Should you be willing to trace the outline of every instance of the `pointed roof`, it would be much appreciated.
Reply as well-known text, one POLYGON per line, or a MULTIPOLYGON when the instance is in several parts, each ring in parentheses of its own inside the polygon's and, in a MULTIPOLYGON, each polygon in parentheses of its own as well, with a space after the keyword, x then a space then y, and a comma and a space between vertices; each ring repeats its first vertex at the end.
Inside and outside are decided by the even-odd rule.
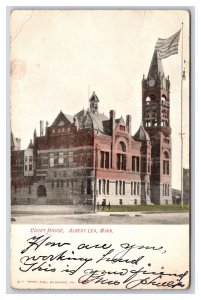
POLYGON ((158 59, 158 57, 157 50, 155 50, 153 55, 151 63, 148 74, 147 78, 150 79, 150 78, 155 79, 160 75, 160 78, 165 76, 164 73, 162 65, 161 59, 158 59))
POLYGON ((29 145, 27 149, 33 149, 34 147, 33 142, 32 144, 32 140, 31 139, 29 145))
POLYGON ((11 147, 16 147, 17 145, 15 137, 12 131, 11 132, 11 147))
POLYGON ((120 118, 116 119, 115 120, 116 125, 117 124, 126 125, 124 120, 122 116, 120 118))
POLYGON ((149 141, 150 139, 149 135, 146 131, 142 124, 141 124, 138 130, 135 134, 134 136, 134 140, 139 141, 149 141))
POLYGON ((99 102, 99 100, 95 92, 96 91, 93 91, 92 95, 89 100, 89 102, 99 102))

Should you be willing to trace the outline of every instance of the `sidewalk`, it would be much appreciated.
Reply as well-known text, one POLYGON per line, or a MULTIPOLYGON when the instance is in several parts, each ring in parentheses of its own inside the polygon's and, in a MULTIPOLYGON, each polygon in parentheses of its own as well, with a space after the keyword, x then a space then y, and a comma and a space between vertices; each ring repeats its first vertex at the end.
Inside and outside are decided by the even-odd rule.
POLYGON ((77 215, 92 215, 117 217, 120 216, 141 216, 147 214, 164 214, 171 213, 169 214, 180 213, 185 213, 189 214, 189 211, 182 210, 174 211, 128 211, 120 212, 108 211, 100 210, 95 213, 93 211, 93 207, 82 206, 52 205, 12 205, 11 208, 11 214, 14 215, 72 215, 70 216, 77 215))

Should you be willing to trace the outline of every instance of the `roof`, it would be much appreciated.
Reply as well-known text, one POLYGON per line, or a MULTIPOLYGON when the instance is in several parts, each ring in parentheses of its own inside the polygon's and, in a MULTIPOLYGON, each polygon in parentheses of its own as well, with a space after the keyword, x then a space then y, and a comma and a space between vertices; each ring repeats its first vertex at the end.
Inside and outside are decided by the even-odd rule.
POLYGON ((64 114, 61 110, 60 112, 57 116, 53 123, 52 123, 51 127, 60 126, 61 126, 60 123, 60 122, 64 123, 63 125, 74 123, 73 122, 74 117, 70 115, 66 114, 64 114))
POLYGON ((160 74, 160 77, 164 77, 165 76, 164 73, 162 65, 161 59, 158 59, 157 50, 155 50, 152 58, 151 64, 149 69, 148 76, 147 76, 150 80, 150 78, 157 79, 160 74))
POLYGON ((95 102, 99 102, 99 100, 95 92, 93 91, 92 95, 89 100, 89 102, 93 102, 91 101, 95 102))
POLYGON ((149 135, 144 128, 143 125, 140 125, 139 129, 138 130, 135 134, 134 136, 134 140, 139 141, 149 141, 150 139, 149 135))
POLYGON ((104 132, 104 128, 105 128, 103 124, 103 122, 109 120, 109 118, 103 114, 96 112, 98 113, 93 113, 90 111, 88 111, 88 115, 89 114, 92 121, 93 129, 100 130, 98 131, 104 132))
POLYGON ((29 145, 27 149, 33 149, 34 147, 33 142, 32 144, 32 140, 31 139, 29 145))
POLYGON ((66 114, 64 114, 66 118, 71 122, 69 123, 73 123, 74 121, 74 116, 66 114))

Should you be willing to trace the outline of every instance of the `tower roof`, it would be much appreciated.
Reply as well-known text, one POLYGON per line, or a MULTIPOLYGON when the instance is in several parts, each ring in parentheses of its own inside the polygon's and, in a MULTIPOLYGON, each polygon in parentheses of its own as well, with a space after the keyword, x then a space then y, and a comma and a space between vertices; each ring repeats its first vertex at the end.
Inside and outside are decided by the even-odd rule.
POLYGON ((92 95, 89 100, 89 102, 99 102, 99 100, 95 92, 96 91, 93 91, 92 95))
POLYGON ((136 141, 149 141, 150 139, 149 135, 144 128, 142 124, 141 124, 137 132, 135 133, 134 138, 136 141))
POLYGON ((147 76, 150 80, 150 78, 155 79, 157 79, 159 75, 160 77, 160 78, 165 76, 164 73, 162 65, 161 59, 158 59, 157 49, 156 51, 155 49, 152 59, 151 64, 149 69, 148 76, 147 76))
POLYGON ((31 139, 27 149, 33 149, 34 147, 33 142, 32 144, 32 140, 31 139))

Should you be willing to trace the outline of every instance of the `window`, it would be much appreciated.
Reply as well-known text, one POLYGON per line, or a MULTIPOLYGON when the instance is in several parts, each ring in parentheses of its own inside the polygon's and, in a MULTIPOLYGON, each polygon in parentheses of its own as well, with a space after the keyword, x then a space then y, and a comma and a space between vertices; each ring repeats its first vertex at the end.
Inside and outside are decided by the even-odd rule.
POLYGON ((144 173, 146 173, 146 159, 147 158, 143 157, 141 159, 141 171, 144 173))
POLYGON ((122 199, 119 199, 119 204, 122 205, 123 205, 123 203, 122 199))
POLYGON ((29 194, 31 194, 31 185, 29 183, 29 194))
POLYGON ((103 185, 102 189, 104 196, 106 193, 106 180, 103 180, 103 185))
POLYGON ((32 156, 29 156, 29 162, 32 162, 32 156))
POLYGON ((135 181, 134 183, 134 195, 138 194, 137 193, 136 191, 137 187, 137 183, 135 181))
POLYGON ((131 182, 131 195, 133 195, 133 182, 131 182))
POLYGON ((52 180, 52 188, 54 188, 54 180, 52 180))
POLYGON ((67 179, 66 182, 66 187, 69 188, 69 179, 67 179))
POLYGON ((57 177, 57 171, 54 171, 54 177, 57 177))
POLYGON ((121 168, 121 155, 119 154, 117 154, 117 169, 120 170, 121 168))
POLYGON ((167 160, 163 160, 163 174, 169 175, 169 161, 167 160))
POLYGON ((126 156, 125 154, 121 154, 117 153, 117 169, 120 170, 126 170, 126 156))
POLYGON ((25 171, 27 171, 27 165, 25 165, 25 171))
POLYGON ((102 150, 100 153, 101 156, 100 161, 100 167, 103 168, 104 168, 104 153, 102 150))
POLYGON ((120 130, 125 131, 125 126, 120 125, 120 130))
POLYGON ((103 168, 109 168, 109 152, 100 151, 100 156, 101 154, 100 161, 100 167, 103 168))
POLYGON ((169 189, 169 184, 163 184, 163 196, 169 196, 170 188, 169 189))
POLYGON ((109 152, 105 152, 105 168, 109 168, 109 152))
POLYGON ((65 187, 64 186, 64 182, 65 181, 61 180, 61 188, 65 187))
POLYGON ((123 181, 123 195, 125 195, 125 181, 123 181))
POLYGON ((64 162, 64 158, 63 153, 59 153, 58 163, 61 164, 65 163, 64 162))
POLYGON ((107 180, 107 195, 109 195, 109 180, 107 180))
POLYGON ((29 171, 32 171, 32 164, 30 164, 29 167, 29 171))
POLYGON ((66 171, 63 172, 63 177, 66 177, 66 171))
POLYGON ((122 170, 126 170, 126 156, 124 153, 122 156, 122 170))
POLYGON ((132 156, 132 171, 137 172, 139 172, 139 157, 137 156, 132 156))
POLYGON ((137 184, 137 195, 139 195, 140 185, 139 181, 137 184))
POLYGON ((122 181, 119 181, 119 194, 122 195, 122 181))
POLYGON ((59 180, 57 180, 57 188, 59 188, 59 180))
POLYGON ((50 167, 53 167, 54 165, 54 155, 52 154, 50 154, 50 167))
POLYGON ((27 162, 28 161, 28 157, 26 155, 25 157, 25 162, 27 162))
POLYGON ((137 199, 134 199, 134 204, 137 205, 137 199))
POLYGON ((116 181, 116 195, 118 195, 118 181, 116 181))
POLYGON ((70 150, 68 160, 70 168, 72 166, 73 162, 73 152, 71 151, 70 150))
POLYGON ((99 195, 101 195, 101 179, 99 179, 99 195))
POLYGON ((87 179, 87 194, 90 195, 91 195, 92 191, 91 186, 91 180, 89 179, 87 179))
POLYGON ((81 194, 84 194, 84 183, 85 182, 81 181, 81 194))

